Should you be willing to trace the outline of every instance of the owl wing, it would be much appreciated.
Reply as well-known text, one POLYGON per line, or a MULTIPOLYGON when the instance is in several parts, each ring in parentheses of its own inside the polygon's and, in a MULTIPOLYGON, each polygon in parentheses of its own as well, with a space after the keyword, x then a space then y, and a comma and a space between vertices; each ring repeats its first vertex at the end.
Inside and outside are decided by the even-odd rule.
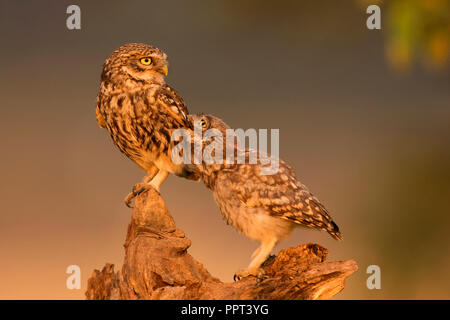
POLYGON ((298 224, 320 229, 325 230, 336 239, 342 239, 338 226, 334 222, 326 209, 316 197, 302 184, 298 180, 293 169, 288 164, 279 159, 279 171, 273 175, 262 175, 260 171, 260 165, 241 165, 235 173, 241 177, 247 177, 245 183, 235 184, 236 188, 235 193, 239 200, 247 206, 253 208, 263 208, 267 214, 287 220, 298 224))
POLYGON ((181 97, 174 89, 167 85, 163 85, 155 94, 155 98, 157 103, 166 109, 174 116, 174 119, 178 120, 183 127, 190 127, 190 122, 188 119, 188 110, 185 103, 181 97))

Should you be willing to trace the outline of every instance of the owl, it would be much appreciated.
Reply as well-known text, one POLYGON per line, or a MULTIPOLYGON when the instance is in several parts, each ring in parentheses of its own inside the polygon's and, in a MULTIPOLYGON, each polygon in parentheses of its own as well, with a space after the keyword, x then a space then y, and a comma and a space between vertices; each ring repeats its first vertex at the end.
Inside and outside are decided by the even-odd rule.
POLYGON ((119 150, 139 166, 147 175, 142 182, 135 185, 132 192, 125 198, 125 202, 129 207, 133 198, 138 194, 152 187, 159 191, 160 185, 170 173, 190 179, 197 180, 191 175, 187 175, 182 165, 171 162, 171 152, 174 144, 171 138, 172 131, 181 128, 186 128, 190 126, 187 116, 188 110, 183 100, 175 90, 165 83, 165 77, 168 72, 168 64, 167 55, 159 49, 149 45, 137 43, 130 43, 122 46, 113 52, 105 61, 101 75, 101 82, 96 105, 96 118, 100 127, 106 128, 112 140, 119 150))
MULTIPOLYGON (((327 231, 334 239, 341 240, 341 234, 337 225, 333 220, 324 206, 297 178, 295 172, 286 162, 279 160, 278 172, 270 175, 261 174, 261 161, 254 164, 249 164, 249 157, 254 150, 244 150, 246 160, 244 164, 227 163, 224 156, 222 163, 212 163, 190 164, 186 165, 187 170, 198 173, 202 182, 212 191, 215 200, 226 222, 248 237, 259 242, 261 246, 253 253, 249 266, 235 274, 234 280, 251 275, 258 277, 262 275, 261 264, 267 259, 275 245, 290 234, 294 227, 308 227, 327 231)), ((221 131, 222 142, 224 151, 229 142, 224 138, 229 127, 219 118, 209 115, 190 115, 189 117, 193 124, 201 125, 203 131, 214 129, 221 131)), ((236 155, 236 146, 234 150, 236 155)))

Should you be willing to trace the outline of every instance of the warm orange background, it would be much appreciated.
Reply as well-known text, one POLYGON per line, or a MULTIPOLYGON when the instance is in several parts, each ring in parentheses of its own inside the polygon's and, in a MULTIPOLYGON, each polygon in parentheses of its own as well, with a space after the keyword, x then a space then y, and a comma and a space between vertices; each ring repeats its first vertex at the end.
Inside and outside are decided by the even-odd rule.
MULTIPOLYGON (((366 30, 364 7, 355 1, 312 1, 305 3, 262 1, 76 1, 82 11, 82 30, 69 32, 65 25, 67 1, 0 1, 1 172, 0 257, 0 299, 83 299, 87 281, 93 270, 110 261, 120 268, 123 257, 123 243, 131 211, 123 205, 123 198, 144 174, 114 147, 106 132, 97 127, 95 119, 95 102, 103 60, 117 47, 128 42, 144 42, 158 46, 168 54, 171 65, 167 81, 185 98, 191 112, 209 112, 221 117, 234 128, 280 128, 280 155, 295 168, 300 179, 324 202, 343 231, 344 241, 338 244, 325 233, 298 230, 276 249, 314 241, 330 249, 330 259, 355 259, 361 269, 348 280, 346 288, 337 298, 371 299, 388 298, 450 298, 450 73, 447 65, 432 69, 415 59, 409 69, 400 73, 388 63, 385 53, 387 35, 385 20, 381 31, 366 30), (72 263, 82 267, 82 290, 66 290, 66 269, 72 263), (382 273, 382 290, 366 289, 366 267, 372 264, 380 265, 382 273)), ((179 227, 184 230, 193 243, 189 252, 222 280, 231 281, 233 272, 247 265, 250 255, 257 245, 224 223, 209 191, 200 184, 171 176, 162 187, 162 194, 179 227)))

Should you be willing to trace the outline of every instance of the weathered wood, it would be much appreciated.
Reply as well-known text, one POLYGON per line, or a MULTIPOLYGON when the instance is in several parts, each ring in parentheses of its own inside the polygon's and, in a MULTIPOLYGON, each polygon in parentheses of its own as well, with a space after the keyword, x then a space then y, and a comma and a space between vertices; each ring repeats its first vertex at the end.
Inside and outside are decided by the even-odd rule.
POLYGON ((191 243, 182 230, 177 228, 159 193, 153 189, 137 197, 129 226, 125 244, 125 258, 121 272, 114 272, 114 265, 106 264, 102 271, 95 270, 89 280, 86 295, 88 300, 107 299, 306 299, 330 299, 344 288, 345 279, 359 269, 355 261, 351 260, 345 261, 325 262, 328 254, 327 249, 315 244, 307 244, 292 248, 281 250, 277 257, 271 257, 263 266, 266 276, 262 279, 249 277, 237 282, 224 283, 214 277, 197 261, 187 251, 191 243))

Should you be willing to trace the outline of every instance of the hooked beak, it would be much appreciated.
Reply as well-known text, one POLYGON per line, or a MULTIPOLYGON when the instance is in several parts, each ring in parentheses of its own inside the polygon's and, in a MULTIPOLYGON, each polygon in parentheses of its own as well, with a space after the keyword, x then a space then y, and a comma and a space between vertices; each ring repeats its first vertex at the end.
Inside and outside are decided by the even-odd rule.
POLYGON ((168 74, 168 67, 166 66, 162 66, 156 70, 160 73, 165 75, 166 77, 168 74))

